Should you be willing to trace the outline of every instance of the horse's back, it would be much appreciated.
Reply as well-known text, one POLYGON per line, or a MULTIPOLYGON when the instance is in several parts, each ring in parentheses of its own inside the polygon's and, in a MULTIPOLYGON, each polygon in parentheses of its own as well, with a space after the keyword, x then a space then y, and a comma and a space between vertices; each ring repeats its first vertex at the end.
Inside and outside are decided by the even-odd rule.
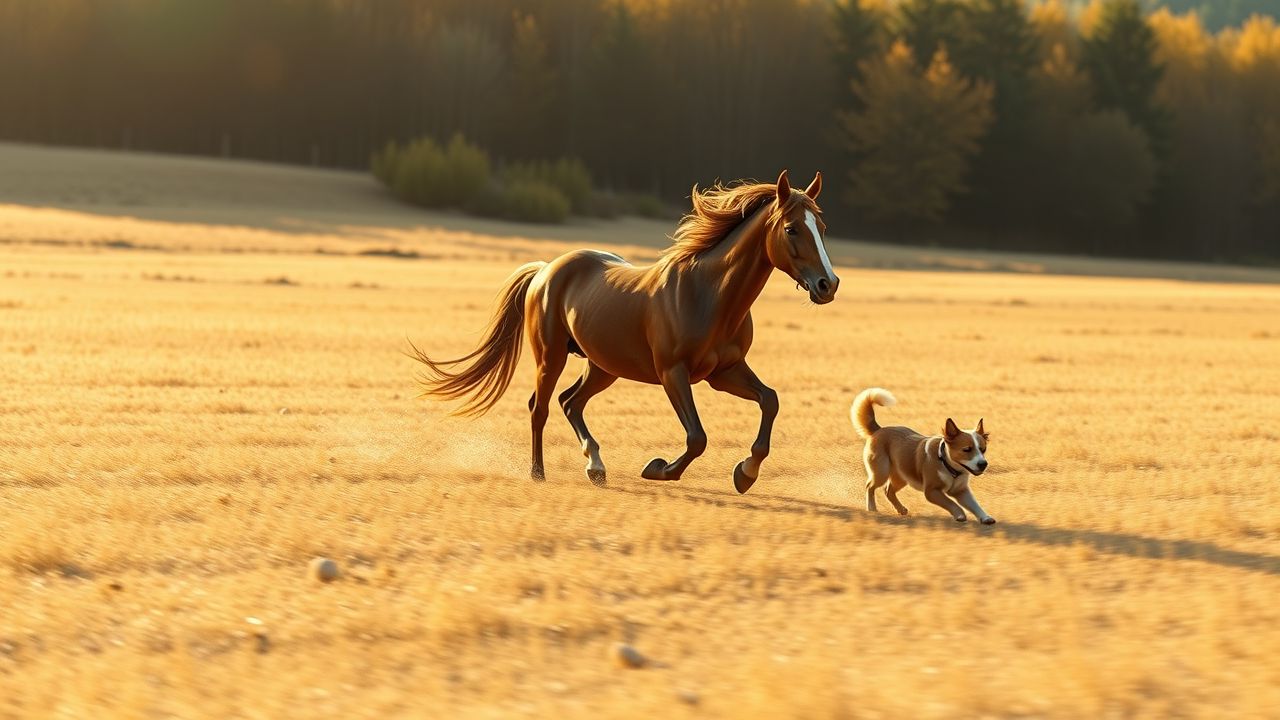
POLYGON ((617 254, 605 251, 592 249, 578 249, 561 255, 549 262, 539 275, 537 283, 539 292, 547 293, 554 297, 571 292, 576 288, 588 287, 607 282, 606 275, 617 270, 636 270, 630 263, 617 254))

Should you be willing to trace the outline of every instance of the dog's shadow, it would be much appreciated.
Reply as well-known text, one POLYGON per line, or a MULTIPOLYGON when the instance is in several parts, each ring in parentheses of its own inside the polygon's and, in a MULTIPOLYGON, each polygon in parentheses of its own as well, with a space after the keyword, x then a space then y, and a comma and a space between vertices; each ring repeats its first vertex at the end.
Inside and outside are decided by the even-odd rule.
POLYGON ((740 496, 735 493, 691 487, 666 486, 661 488, 625 487, 610 485, 607 489, 628 494, 670 497, 692 503, 759 512, 824 515, 850 522, 856 521, 912 527, 948 528, 1020 542, 1049 546, 1080 545, 1102 553, 1149 559, 1186 559, 1280 576, 1280 556, 1229 549, 1206 541, 1161 539, 1136 534, 1050 527, 1037 524, 1001 521, 995 525, 985 526, 972 521, 963 526, 948 518, 935 516, 904 516, 871 513, 848 506, 777 495, 740 496))

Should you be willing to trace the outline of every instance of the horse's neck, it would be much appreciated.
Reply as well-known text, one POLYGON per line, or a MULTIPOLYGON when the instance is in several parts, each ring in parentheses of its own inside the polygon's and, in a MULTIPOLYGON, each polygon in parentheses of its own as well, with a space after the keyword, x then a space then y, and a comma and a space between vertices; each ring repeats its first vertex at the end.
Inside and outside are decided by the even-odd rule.
POLYGON ((697 272, 704 273, 704 282, 719 289, 716 315, 724 321, 724 327, 735 332, 749 312, 752 305, 762 291, 773 268, 768 259, 765 246, 765 209, 766 205, 758 209, 718 245, 703 256, 697 266, 697 272))

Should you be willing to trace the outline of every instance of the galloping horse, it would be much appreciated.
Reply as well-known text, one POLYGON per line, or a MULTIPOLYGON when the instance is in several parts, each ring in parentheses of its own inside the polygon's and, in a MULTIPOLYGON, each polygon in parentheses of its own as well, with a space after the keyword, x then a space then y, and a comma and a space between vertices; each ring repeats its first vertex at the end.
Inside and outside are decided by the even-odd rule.
POLYGON ((824 245, 825 225, 816 201, 822 186, 819 172, 804 192, 791 189, 785 169, 775 183, 717 186, 692 193, 693 211, 682 219, 672 237, 674 244, 650 267, 634 267, 616 254, 595 250, 574 250, 551 261, 525 264, 507 280, 481 345, 474 351, 455 360, 434 361, 412 345, 411 357, 424 364, 423 395, 449 399, 471 398, 456 413, 478 415, 490 409, 508 388, 519 359, 522 331, 528 335, 537 365, 536 388, 528 403, 532 418, 532 478, 544 479, 542 436, 550 400, 570 352, 587 359, 583 374, 557 398, 588 459, 586 474, 593 483, 602 484, 606 476, 598 445, 582 417, 587 402, 621 378, 663 386, 686 432, 686 451, 670 463, 655 457, 640 473, 647 480, 676 480, 705 449, 707 440, 694 403, 691 384, 705 380, 717 390, 757 402, 763 416, 749 456, 734 467, 735 490, 744 494, 754 483, 769 452, 772 426, 778 410, 777 394, 757 377, 744 359, 754 338, 750 310, 775 267, 794 279, 817 305, 833 301, 839 284, 824 245))

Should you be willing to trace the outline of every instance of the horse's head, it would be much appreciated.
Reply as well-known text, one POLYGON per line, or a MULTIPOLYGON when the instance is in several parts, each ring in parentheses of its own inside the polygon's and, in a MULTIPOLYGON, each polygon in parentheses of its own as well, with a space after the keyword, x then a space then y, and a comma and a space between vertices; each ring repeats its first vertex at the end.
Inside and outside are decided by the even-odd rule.
POLYGON ((803 192, 792 190, 788 180, 788 174, 785 169, 778 178, 775 206, 767 224, 766 251, 771 264, 788 275, 806 290, 814 304, 824 304, 834 300, 839 284, 824 244, 825 226, 816 200, 821 190, 822 181, 820 171, 803 192))

